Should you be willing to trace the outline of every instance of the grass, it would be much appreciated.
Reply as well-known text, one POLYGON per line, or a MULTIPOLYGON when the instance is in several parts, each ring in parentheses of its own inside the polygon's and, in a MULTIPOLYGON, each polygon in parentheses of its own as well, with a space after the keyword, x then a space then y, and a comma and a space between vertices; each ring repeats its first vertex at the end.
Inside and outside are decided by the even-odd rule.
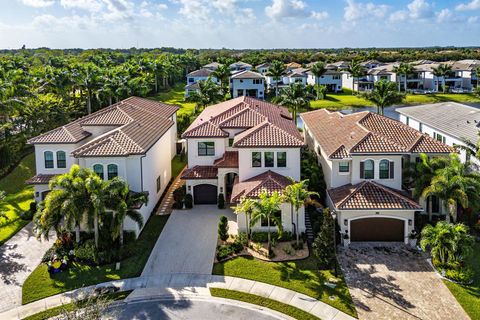
POLYGON ((292 306, 270 299, 247 293, 231 290, 216 288, 210 288, 210 292, 212 296, 241 301, 248 303, 257 305, 271 309, 282 313, 296 319, 301 320, 320 320, 319 318, 312 315, 302 310, 292 306))
POLYGON ((6 191, 6 197, 2 204, 0 204, 0 210, 6 212, 8 219, 0 218, 0 245, 4 243, 25 226, 28 222, 21 219, 19 215, 24 211, 28 210, 30 204, 33 200, 33 187, 25 184, 25 181, 35 175, 35 156, 33 152, 22 159, 18 166, 7 176, 0 180, 0 190, 6 191))
POLYGON ((186 159, 183 159, 182 161, 182 157, 180 155, 176 155, 172 160, 171 166, 172 168, 172 177, 173 179, 179 175, 181 171, 186 165, 186 159))
POLYGON ((288 262, 266 262, 255 259, 251 257, 238 257, 227 261, 214 264, 213 270, 213 274, 237 277, 258 281, 281 287, 305 294, 314 298, 322 301, 352 316, 356 316, 356 311, 347 287, 342 277, 338 279, 337 287, 334 289, 324 286, 324 282, 334 277, 329 270, 318 270, 315 260, 311 257, 304 260, 300 260, 288 262), (332 296, 334 300, 329 299, 332 296))
POLYGON ((470 258, 469 264, 473 269, 475 274, 473 284, 466 286, 453 283, 448 281, 443 281, 472 320, 480 320, 480 259, 479 261, 480 253, 480 243, 476 243, 474 247, 474 251, 470 258))
MULTIPOLYGON (((75 310, 75 303, 67 303, 69 304, 64 304, 60 306, 54 307, 46 310, 27 317, 21 320, 45 320, 59 315, 66 311, 68 312, 75 310)), ((107 299, 113 301, 123 300, 133 291, 122 291, 124 292, 119 292, 107 295, 107 299)))
POLYGON ((140 275, 159 236, 168 219, 168 216, 158 216, 154 215, 148 221, 138 239, 132 245, 136 247, 135 254, 121 262, 121 268, 117 271, 114 264, 99 266, 91 266, 81 263, 76 262, 66 271, 52 275, 48 273, 46 264, 40 264, 29 276, 24 283, 22 290, 22 304, 26 304, 46 297, 83 287, 107 281, 136 277, 140 275))
POLYGON ((177 116, 180 116, 184 114, 194 114, 195 103, 185 102, 184 93, 185 95, 184 84, 182 83, 178 83, 172 88, 165 91, 159 93, 151 98, 151 99, 169 104, 172 104, 180 106, 180 108, 177 113, 177 116))

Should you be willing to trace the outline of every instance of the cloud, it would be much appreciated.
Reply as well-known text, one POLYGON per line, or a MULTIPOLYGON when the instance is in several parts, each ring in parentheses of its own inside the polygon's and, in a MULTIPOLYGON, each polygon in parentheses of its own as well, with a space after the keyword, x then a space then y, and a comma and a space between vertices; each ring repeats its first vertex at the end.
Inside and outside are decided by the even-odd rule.
POLYGON ((379 4, 378 5, 370 2, 368 3, 360 3, 353 0, 347 0, 347 4, 344 8, 344 19, 348 22, 354 22, 358 20, 374 18, 382 18, 386 15, 389 8, 387 5, 379 4))
POLYGON ((467 21, 470 24, 475 24, 479 21, 479 17, 477 16, 472 16, 468 18, 467 21))
POLYGON ((311 14, 311 18, 318 20, 323 20, 328 18, 329 16, 328 12, 324 11, 312 11, 311 14))
POLYGON ((63 30, 73 28, 84 29, 88 29, 96 26, 95 22, 88 17, 80 16, 76 15, 70 16, 57 17, 49 14, 43 14, 35 17, 32 22, 32 26, 41 31, 48 30, 63 30))
POLYGON ((270 19, 275 20, 279 20, 285 18, 305 17, 309 17, 312 13, 307 10, 307 5, 304 1, 298 0, 272 0, 271 6, 265 6, 265 13, 270 19))
POLYGON ((434 16, 433 5, 424 0, 414 0, 408 4, 406 10, 401 10, 393 12, 388 19, 393 22, 404 21, 408 19, 415 20, 419 20, 426 19, 430 18, 434 16))
POLYGON ((439 23, 456 22, 460 21, 460 18, 448 9, 446 8, 436 13, 436 18, 439 23))
POLYGON ((80 9, 93 12, 100 11, 103 5, 102 6, 102 1, 96 0, 61 0, 60 3, 64 8, 69 9, 80 9))
POLYGON ((38 8, 41 8, 48 7, 54 4, 56 2, 52 0, 22 0, 22 3, 27 6, 38 8))
POLYGON ((471 0, 470 2, 466 3, 462 3, 456 6, 455 9, 459 11, 471 11, 480 9, 480 0, 471 0))

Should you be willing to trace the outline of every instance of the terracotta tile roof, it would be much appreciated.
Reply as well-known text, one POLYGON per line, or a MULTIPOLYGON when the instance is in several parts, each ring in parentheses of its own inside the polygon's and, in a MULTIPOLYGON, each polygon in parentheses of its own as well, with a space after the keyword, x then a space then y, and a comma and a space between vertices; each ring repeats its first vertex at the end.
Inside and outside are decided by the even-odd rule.
POLYGON ((414 201, 401 193, 400 192, 371 181, 365 181, 355 185, 348 184, 337 188, 331 189, 327 191, 331 200, 334 204, 336 209, 341 210, 419 210, 423 209, 414 201))
POLYGON ((206 77, 210 76, 213 72, 211 69, 205 68, 204 68, 197 70, 193 71, 188 74, 187 73, 187 77, 206 77))
POLYGON ((247 70, 240 72, 236 73, 231 76, 231 79, 262 79, 264 78, 262 74, 248 70, 247 70))
POLYGON ((380 153, 449 153, 454 152, 454 149, 398 121, 370 112, 361 112, 348 115, 344 115, 339 112, 331 112, 324 109, 300 114, 309 131, 317 141, 326 154, 332 159, 346 158, 353 154, 380 153))
POLYGON ((238 155, 238 151, 226 151, 223 156, 223 157, 214 161, 214 166, 218 168, 238 168, 239 166, 238 155))
POLYGON ((49 182, 52 178, 56 176, 56 174, 38 174, 27 180, 26 181, 25 183, 30 185, 43 184, 49 184, 49 182))
POLYGON ((186 180, 191 179, 217 179, 218 170, 217 167, 211 166, 193 166, 195 167, 185 170, 181 178, 186 180))
POLYGON ((235 128, 245 128, 247 130, 237 135, 234 142, 234 147, 265 146, 290 147, 298 147, 303 146, 303 139, 292 120, 291 116, 287 109, 267 102, 249 97, 241 97, 217 104, 206 108, 195 120, 189 127, 181 137, 185 138, 208 137, 226 137, 229 135, 222 129, 235 128))
POLYGON ((231 198, 231 202, 239 202, 242 197, 253 198, 257 198, 264 189, 271 194, 276 191, 281 193, 286 187, 292 183, 288 178, 284 176, 269 170, 261 174, 241 182, 238 181, 238 175, 236 178, 233 187, 231 198))

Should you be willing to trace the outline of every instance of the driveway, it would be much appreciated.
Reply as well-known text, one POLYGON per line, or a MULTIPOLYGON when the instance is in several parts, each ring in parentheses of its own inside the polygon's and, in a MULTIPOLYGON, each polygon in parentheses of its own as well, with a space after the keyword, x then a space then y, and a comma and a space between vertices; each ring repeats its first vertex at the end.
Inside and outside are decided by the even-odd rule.
POLYGON ((460 320, 469 318, 444 284, 436 275, 426 261, 424 255, 402 245, 386 247, 378 247, 374 245, 357 246, 353 245, 350 249, 342 250, 339 254, 339 260, 343 271, 360 319, 453 319, 460 320))
POLYGON ((219 210, 215 205, 198 205, 190 210, 174 210, 172 213, 157 242, 142 273, 142 276, 148 276, 164 274, 177 273, 211 274, 217 241, 217 227, 220 215, 226 215, 229 219, 229 224, 236 220, 235 214, 229 209, 219 210))

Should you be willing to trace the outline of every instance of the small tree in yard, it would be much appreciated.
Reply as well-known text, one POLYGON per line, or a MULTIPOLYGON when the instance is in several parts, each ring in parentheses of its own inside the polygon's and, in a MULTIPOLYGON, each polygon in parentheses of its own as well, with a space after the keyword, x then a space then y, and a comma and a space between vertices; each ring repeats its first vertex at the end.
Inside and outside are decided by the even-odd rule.
POLYGON ((319 265, 326 268, 330 267, 333 263, 335 258, 334 252, 334 230, 335 224, 329 210, 325 208, 324 213, 323 222, 317 235, 312 246, 313 252, 318 260, 319 265))
POLYGON ((220 209, 224 209, 225 207, 225 199, 223 193, 220 193, 218 196, 218 208, 220 209))
POLYGON ((228 234, 229 227, 228 226, 228 220, 226 216, 221 216, 220 219, 218 226, 218 234, 219 238, 223 241, 225 241, 227 240, 229 235, 228 234))

